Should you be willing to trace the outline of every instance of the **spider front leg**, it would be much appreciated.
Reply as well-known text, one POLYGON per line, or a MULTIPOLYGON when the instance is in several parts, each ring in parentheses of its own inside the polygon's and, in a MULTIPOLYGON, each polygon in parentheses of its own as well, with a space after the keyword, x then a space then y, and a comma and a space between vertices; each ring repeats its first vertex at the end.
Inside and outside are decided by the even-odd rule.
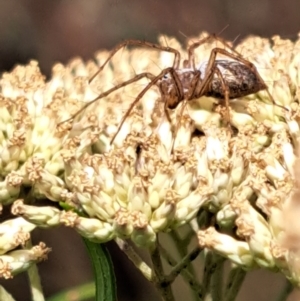
MULTIPOLYGON (((123 125, 126 119, 132 111, 135 106, 139 101, 146 93, 149 89, 158 83, 163 77, 169 73, 175 84, 175 90, 176 88, 178 94, 182 93, 183 89, 181 85, 180 81, 178 77, 176 77, 176 72, 173 67, 169 67, 165 69, 160 73, 160 74, 152 78, 151 82, 141 91, 133 102, 132 102, 127 111, 123 117, 118 127, 116 132, 112 138, 111 140, 111 144, 113 143, 115 139, 123 125)), ((163 99, 165 102, 165 106, 168 101, 168 99, 163 99)), ((169 117, 168 112, 167 114, 167 119, 169 117)))
POLYGON ((88 107, 100 99, 105 97, 121 88, 126 86, 139 80, 146 77, 147 78, 152 81, 155 77, 153 74, 146 72, 137 75, 131 79, 119 84, 112 88, 102 93, 94 99, 87 103, 80 109, 71 117, 70 118, 59 123, 58 122, 58 126, 63 123, 65 123, 69 121, 74 119, 88 107))
MULTIPOLYGON (((195 99, 196 88, 198 83, 199 83, 201 74, 199 70, 195 70, 197 71, 185 71, 190 75, 191 73, 192 77, 190 81, 187 93, 185 94, 183 90, 183 83, 179 78, 177 74, 177 72, 174 72, 179 81, 179 83, 181 87, 181 97, 179 98, 178 99, 176 107, 180 103, 178 102, 183 102, 182 106, 181 106, 179 114, 176 117, 182 118, 184 110, 188 101, 194 99, 195 99)), ((179 119, 179 122, 176 123, 176 127, 174 133, 174 137, 171 149, 171 152, 174 148, 175 142, 180 125, 181 120, 179 119)), ((166 107, 167 103, 165 106, 166 107)))
MULTIPOLYGON (((164 109, 165 115, 166 115, 169 122, 171 123, 171 119, 169 114, 168 109, 175 109, 178 105, 184 98, 184 92, 182 83, 175 69, 174 68, 170 68, 168 73, 170 74, 171 78, 167 78, 167 79, 162 78, 161 82, 159 85, 160 92, 162 97, 162 101, 164 102, 164 109)), ((166 75, 165 73, 164 78, 166 75)))
POLYGON ((118 51, 123 48, 129 45, 133 45, 142 46, 163 51, 174 53, 174 57, 173 68, 177 69, 178 67, 179 69, 180 59, 180 52, 177 50, 171 47, 159 45, 157 44, 144 41, 136 40, 126 40, 118 45, 112 50, 110 54, 106 60, 100 67, 96 73, 89 79, 89 83, 91 83, 95 78, 104 68, 107 64, 118 51))

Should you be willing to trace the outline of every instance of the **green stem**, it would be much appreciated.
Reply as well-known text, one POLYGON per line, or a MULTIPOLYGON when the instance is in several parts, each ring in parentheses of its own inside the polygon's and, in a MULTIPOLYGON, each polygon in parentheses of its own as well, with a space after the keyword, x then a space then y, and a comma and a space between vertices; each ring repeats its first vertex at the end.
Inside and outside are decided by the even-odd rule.
POLYGON ((222 257, 216 254, 214 254, 215 267, 212 275, 211 282, 211 292, 212 300, 215 301, 222 301, 223 297, 223 272, 225 259, 222 257))
POLYGON ((119 238, 116 238, 115 241, 118 246, 127 256, 133 263, 137 269, 141 272, 146 279, 151 282, 154 282, 154 274, 152 270, 141 258, 129 244, 125 241, 119 238))
POLYGON ((291 282, 286 279, 285 285, 284 288, 279 295, 278 299, 276 300, 279 301, 285 301, 292 291, 293 291, 294 287, 291 282))
POLYGON ((234 301, 236 298, 243 282, 245 278, 246 274, 246 273, 242 268, 236 267, 231 269, 226 286, 225 299, 225 301, 234 301))
MULTIPOLYGON (((32 297, 32 301, 45 301, 45 298, 43 292, 40 278, 37 266, 38 265, 34 264, 27 270, 28 279, 29 279, 31 293, 32 297)), ((30 240, 28 240, 25 245, 25 248, 28 249, 32 248, 32 245, 30 240)))
POLYGON ((188 254, 175 266, 173 268, 169 275, 168 275, 166 280, 170 283, 172 283, 181 272, 181 271, 189 265, 190 265, 191 262, 196 259, 199 254, 200 254, 201 250, 199 247, 196 247, 195 249, 188 254))
POLYGON ((211 296, 211 291, 210 293, 211 286, 210 288, 211 279, 213 272, 213 254, 211 251, 207 250, 206 249, 205 259, 204 272, 202 284, 203 284, 203 290, 204 300, 210 300, 211 296))
POLYGON ((185 246, 189 246, 189 245, 194 237, 195 237, 195 231, 194 233, 193 229, 189 229, 191 230, 186 234, 184 238, 181 239, 181 243, 185 246))
MULTIPOLYGON (((194 276, 185 268, 184 267, 181 271, 181 274, 184 280, 185 280, 197 297, 197 299, 195 300, 202 301, 203 299, 203 288, 200 283, 198 283, 194 276)), ((176 261, 161 245, 160 247, 160 251, 162 255, 169 264, 170 266, 175 267, 176 265, 176 261)))
POLYGON ((0 292, 1 300, 10 301, 15 301, 15 299, 11 296, 13 295, 9 294, 0 284, 0 292))
MULTIPOLYGON (((172 238, 178 252, 181 258, 185 257, 185 256, 188 252, 188 245, 186 240, 185 239, 181 239, 177 232, 174 229, 170 234, 171 238, 172 238)), ((195 276, 195 271, 192 265, 188 265, 187 268, 191 274, 195 276)), ((192 234, 194 234, 192 230, 192 234)), ((188 234, 187 236, 189 236, 188 234)))
POLYGON ((162 297, 162 300, 167 301, 173 301, 175 300, 172 292, 171 285, 165 281, 165 277, 162 265, 160 254, 158 247, 158 242, 156 242, 156 246, 151 253, 151 258, 155 275, 157 280, 156 281, 156 286, 162 297))

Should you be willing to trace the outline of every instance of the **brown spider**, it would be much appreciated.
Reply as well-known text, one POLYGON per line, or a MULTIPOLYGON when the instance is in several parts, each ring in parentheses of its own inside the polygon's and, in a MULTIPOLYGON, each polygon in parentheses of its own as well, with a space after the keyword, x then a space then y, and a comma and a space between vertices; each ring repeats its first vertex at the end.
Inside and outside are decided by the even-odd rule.
POLYGON ((125 121, 137 103, 152 86, 156 85, 159 89, 164 106, 165 113, 169 121, 171 120, 167 109, 175 109, 180 102, 196 99, 202 96, 210 96, 220 100, 224 100, 227 110, 227 122, 229 122, 229 106, 230 100, 258 92, 262 90, 266 90, 273 104, 277 105, 269 92, 267 86, 252 63, 245 59, 222 39, 214 35, 210 35, 194 43, 187 47, 188 57, 182 64, 184 66, 180 69, 181 56, 179 51, 173 48, 138 40, 127 40, 121 43, 114 48, 104 63, 89 81, 89 83, 101 72, 106 65, 119 50, 129 45, 137 45, 168 52, 174 53, 174 57, 173 66, 165 68, 157 75, 146 72, 137 75, 130 79, 125 81, 102 93, 96 98, 83 106, 76 114, 64 122, 73 119, 90 105, 100 99, 119 89, 137 81, 143 78, 147 78, 151 81, 137 96, 131 104, 122 119, 115 134, 111 140, 112 144, 125 121), (194 52, 196 48, 212 39, 219 41, 231 52, 225 49, 216 47, 211 50, 209 59, 196 66, 194 52), (217 59, 218 54, 228 57, 228 59, 217 59))

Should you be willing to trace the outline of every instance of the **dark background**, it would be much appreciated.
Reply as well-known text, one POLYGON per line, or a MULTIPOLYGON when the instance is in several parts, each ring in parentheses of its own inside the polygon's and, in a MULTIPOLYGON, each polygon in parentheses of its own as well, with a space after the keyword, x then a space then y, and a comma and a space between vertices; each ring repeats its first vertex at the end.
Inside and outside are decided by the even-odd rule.
MULTIPOLYGON (((30 59, 37 59, 44 73, 50 74, 52 65, 58 61, 66 64, 73 56, 81 56, 85 59, 91 58, 96 50, 105 48, 109 49, 125 39, 134 38, 156 42, 159 34, 171 35, 184 42, 185 36, 196 35, 203 31, 218 34, 226 25, 230 25, 221 35, 228 39, 241 39, 250 34, 268 37, 278 34, 285 38, 296 39, 300 24, 300 0, 148 0, 5 0, 0 0, 0 72, 7 71, 17 64, 25 64, 30 59)), ((68 228, 48 231, 36 231, 34 239, 37 244, 41 239, 54 249, 48 261, 40 265, 45 292, 47 297, 64 288, 72 286, 91 280, 92 275, 87 256, 80 238, 68 228)), ((139 277, 123 254, 119 253, 114 245, 110 245, 118 274, 119 286, 119 301, 150 300, 158 300, 149 285, 139 277)), ((276 300, 276 296, 283 284, 283 277, 263 271, 249 273, 239 297, 242 301, 253 300, 261 301, 268 300, 276 300)), ((26 279, 22 274, 13 280, 0 282, 20 301, 29 300, 26 279)))
POLYGON ((230 26, 221 34, 228 39, 242 38, 250 34, 260 35, 266 37, 278 34, 286 38, 295 39, 299 30, 300 20, 299 14, 300 8, 299 0, 186 0, 90 0, 86 1, 78 0, 46 0, 42 1, 32 0, 0 0, 0 70, 7 70, 17 63, 24 63, 33 58, 38 59, 44 72, 48 73, 54 63, 58 61, 65 63, 73 57, 79 55, 89 59, 97 49, 111 48, 123 40, 130 38, 142 39, 155 42, 158 35, 163 34, 175 36, 182 41, 186 40, 184 36, 196 35, 205 30, 211 33, 219 33, 226 25, 230 26))

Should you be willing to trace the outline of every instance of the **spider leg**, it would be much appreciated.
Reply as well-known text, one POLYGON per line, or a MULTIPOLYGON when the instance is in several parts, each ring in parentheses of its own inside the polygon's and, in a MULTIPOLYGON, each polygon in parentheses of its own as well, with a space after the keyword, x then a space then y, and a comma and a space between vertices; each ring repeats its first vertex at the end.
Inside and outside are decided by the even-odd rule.
MULTIPOLYGON (((178 116, 181 118, 183 114, 185 108, 187 104, 187 101, 191 100, 195 98, 195 93, 197 85, 200 79, 200 71, 196 70, 193 77, 189 88, 186 97, 182 98, 184 100, 178 116)), ((174 148, 175 142, 179 128, 180 124, 178 121, 176 128, 175 127, 174 137, 171 150, 175 149, 174 148)))
POLYGON ((224 92, 224 97, 226 109, 226 121, 228 126, 230 126, 230 115, 229 98, 229 90, 228 86, 226 86, 224 79, 224 78, 221 71, 216 67, 215 66, 214 70, 219 78, 221 82, 222 88, 224 92))
MULTIPOLYGON (((216 54, 211 54, 210 61, 213 63, 208 63, 204 79, 198 89, 197 88, 197 81, 194 85, 190 85, 193 90, 193 94, 191 94, 191 98, 190 99, 198 98, 204 95, 215 73, 216 73, 219 78, 221 82, 222 88, 224 92, 224 97, 226 109, 226 119, 228 126, 230 123, 230 119, 229 98, 229 89, 224 80, 224 78, 221 71, 219 70, 217 66, 213 66, 214 61, 216 56, 216 54)), ((200 77, 200 73, 199 71, 199 75, 200 77)))
POLYGON ((170 67, 163 70, 162 71, 159 75, 155 76, 147 86, 140 92, 136 98, 131 104, 128 109, 126 113, 123 117, 118 127, 116 132, 112 138, 110 143, 112 144, 114 141, 124 123, 126 119, 132 111, 134 107, 139 101, 146 93, 150 88, 157 84, 158 81, 164 76, 169 73, 173 71, 175 69, 172 67, 170 67))
POLYGON ((217 52, 213 49, 210 54, 210 55, 205 71, 204 77, 200 85, 196 85, 195 89, 194 94, 193 93, 194 98, 199 98, 204 95, 208 89, 214 74, 215 68, 214 66, 217 54, 217 52))
MULTIPOLYGON (((227 87, 223 77, 222 73, 215 64, 216 58, 218 51, 214 49, 213 49, 210 54, 210 55, 205 71, 204 77, 200 85, 197 85, 197 81, 195 84, 191 85, 191 88, 193 92, 188 99, 199 98, 205 95, 207 91, 215 73, 219 78, 221 82, 222 88, 224 92, 224 96, 226 108, 226 117, 228 125, 230 123, 229 96, 229 88, 227 87)), ((197 78, 199 82, 200 78, 200 70, 199 73, 198 77, 195 76, 195 81, 197 78)))
POLYGON ((187 50, 188 52, 188 63, 189 67, 194 67, 192 68, 196 69, 195 60, 195 55, 194 53, 195 49, 206 43, 211 40, 215 40, 221 42, 224 46, 232 51, 237 57, 242 58, 241 54, 240 54, 235 50, 223 39, 214 34, 211 34, 204 38, 196 42, 195 42, 188 46, 187 50))
POLYGON ((180 52, 172 47, 164 46, 157 44, 139 40, 126 40, 118 45, 112 50, 110 54, 106 60, 100 67, 96 73, 89 79, 89 83, 91 83, 95 78, 104 68, 107 64, 118 51, 123 48, 129 45, 133 45, 142 46, 168 52, 174 53, 174 59, 173 66, 175 69, 179 68, 180 60, 180 52))
MULTIPOLYGON (((174 134, 174 138, 172 142, 171 152, 172 152, 174 148, 177 135, 177 134, 179 130, 180 123, 178 121, 177 123, 174 134)), ((183 113, 187 103, 187 100, 184 100, 181 108, 180 109, 179 116, 182 117, 183 113)))
POLYGON ((210 60, 213 55, 215 61, 217 54, 221 54, 239 62, 240 62, 246 66, 253 72, 260 82, 264 87, 263 89, 266 91, 273 105, 277 106, 286 111, 288 109, 281 105, 276 103, 273 97, 269 91, 268 86, 267 86, 257 70, 256 66, 252 63, 249 61, 245 59, 237 52, 231 48, 230 49, 235 53, 228 52, 227 50, 220 48, 214 48, 211 53, 210 60))
POLYGON ((194 76, 193 77, 189 88, 186 97, 187 100, 191 100, 196 98, 195 95, 196 97, 197 84, 199 83, 200 79, 201 72, 199 70, 195 70, 194 72, 194 76))
POLYGON ((182 101, 184 98, 184 93, 182 84, 178 75, 175 69, 173 68, 171 68, 168 73, 170 73, 172 79, 174 83, 176 92, 175 96, 176 94, 175 104, 173 100, 171 104, 171 102, 168 102, 168 100, 165 95, 165 93, 162 93, 163 97, 164 105, 164 111, 166 115, 169 122, 171 123, 171 120, 170 115, 168 111, 168 108, 175 109, 181 100, 182 101))
POLYGON ((153 74, 146 72, 137 75, 131 79, 119 84, 112 88, 102 93, 94 99, 91 101, 87 103, 80 109, 71 117, 66 120, 62 121, 63 122, 58 123, 58 126, 63 123, 67 122, 75 118, 81 113, 88 107, 92 104, 96 102, 98 100, 107 96, 113 92, 132 83, 137 81, 145 77, 151 80, 156 77, 153 74))

